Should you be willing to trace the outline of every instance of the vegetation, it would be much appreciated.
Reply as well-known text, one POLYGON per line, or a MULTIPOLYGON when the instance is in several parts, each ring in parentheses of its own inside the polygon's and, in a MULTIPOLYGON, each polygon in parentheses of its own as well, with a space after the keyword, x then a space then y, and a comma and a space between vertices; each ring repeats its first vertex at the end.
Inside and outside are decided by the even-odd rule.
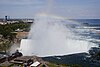
POLYGON ((9 49, 11 45, 14 41, 15 37, 16 39, 16 34, 15 32, 14 34, 15 30, 20 29, 24 31, 29 31, 29 29, 31 25, 30 23, 26 23, 20 22, 22 23, 16 23, 3 25, 0 25, 0 51, 4 51, 6 54, 7 50, 8 49, 9 49))
POLYGON ((4 36, 2 37, 7 37, 13 34, 10 32, 15 32, 15 30, 20 29, 22 29, 24 31, 29 31, 29 29, 31 25, 32 24, 26 23, 14 23, 12 24, 0 25, 0 34, 4 36))
MULTIPOLYGON (((60 64, 48 63, 47 66, 50 67, 83 67, 81 65, 75 64, 68 65, 66 64, 60 64)), ((43 67, 42 65, 41 67, 43 67)))
POLYGON ((7 53, 7 51, 11 46, 11 41, 10 41, 7 39, 2 39, 0 42, 0 51, 2 51, 6 53, 7 53))

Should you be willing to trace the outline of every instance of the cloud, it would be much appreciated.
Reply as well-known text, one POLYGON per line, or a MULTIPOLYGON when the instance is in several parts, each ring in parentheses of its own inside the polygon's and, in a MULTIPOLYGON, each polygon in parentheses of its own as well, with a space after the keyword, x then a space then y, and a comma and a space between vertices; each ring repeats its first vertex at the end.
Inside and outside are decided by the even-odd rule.
POLYGON ((0 5, 36 5, 43 4, 43 2, 39 0, 0 0, 0 5))
POLYGON ((18 17, 18 15, 21 16, 31 16, 31 14, 36 14, 38 12, 46 12, 46 11, 55 15, 55 14, 58 15, 64 16, 70 18, 86 18, 99 17, 100 11, 100 7, 99 9, 100 3, 99 5, 100 0, 80 0, 82 1, 78 0, 74 0, 76 1, 70 0, 0 0, 0 15, 7 14, 15 16, 17 15, 18 17))

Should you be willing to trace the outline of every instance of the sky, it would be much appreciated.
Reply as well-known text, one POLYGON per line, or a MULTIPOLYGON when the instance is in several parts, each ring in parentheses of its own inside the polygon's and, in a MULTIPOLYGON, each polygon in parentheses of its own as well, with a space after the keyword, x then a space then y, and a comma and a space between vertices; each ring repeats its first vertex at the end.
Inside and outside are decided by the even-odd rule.
POLYGON ((80 20, 80 18, 83 19, 91 19, 95 18, 93 19, 99 18, 100 20, 100 0, 0 0, 0 18, 4 18, 5 15, 10 16, 10 18, 35 18, 33 17, 37 14, 45 13, 54 15, 61 16, 66 18, 75 19, 79 18, 80 20))

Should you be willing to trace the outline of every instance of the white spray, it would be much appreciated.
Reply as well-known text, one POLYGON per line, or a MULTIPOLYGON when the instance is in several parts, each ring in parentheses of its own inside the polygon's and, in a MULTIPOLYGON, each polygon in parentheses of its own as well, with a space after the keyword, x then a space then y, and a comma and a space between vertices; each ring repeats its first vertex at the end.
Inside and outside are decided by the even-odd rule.
POLYGON ((72 28, 68 25, 76 24, 78 23, 72 22, 71 22, 60 17, 55 16, 45 15, 41 14, 43 15, 40 15, 36 16, 34 24, 33 24, 29 33, 29 38, 27 39, 22 39, 20 48, 21 52, 25 55, 30 55, 45 56, 61 55, 66 55, 76 53, 87 52, 93 44, 93 43, 83 40, 80 40, 78 39, 80 36, 79 37, 75 35, 71 29, 72 28), (67 22, 67 27, 66 25, 67 22), (62 22, 63 21, 65 22, 62 22))

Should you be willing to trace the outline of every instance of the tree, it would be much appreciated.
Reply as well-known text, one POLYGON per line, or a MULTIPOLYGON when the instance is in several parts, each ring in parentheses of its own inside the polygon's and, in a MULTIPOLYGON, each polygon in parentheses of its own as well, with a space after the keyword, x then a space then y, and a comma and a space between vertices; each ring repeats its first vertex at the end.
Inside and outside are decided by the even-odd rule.
POLYGON ((3 52, 7 53, 7 51, 11 46, 11 42, 7 39, 2 39, 0 42, 0 51, 5 51, 3 52))
POLYGON ((10 27, 5 25, 6 26, 3 26, 1 31, 0 34, 3 35, 4 38, 6 38, 11 34, 12 30, 10 27))

